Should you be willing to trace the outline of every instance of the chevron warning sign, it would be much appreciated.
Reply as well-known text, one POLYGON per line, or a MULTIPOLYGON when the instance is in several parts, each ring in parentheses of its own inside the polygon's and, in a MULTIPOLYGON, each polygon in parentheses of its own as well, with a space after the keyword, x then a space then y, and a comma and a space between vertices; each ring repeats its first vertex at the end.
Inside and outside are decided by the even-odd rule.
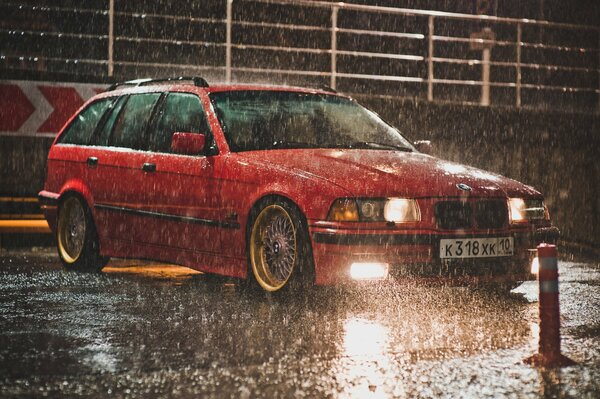
POLYGON ((53 136, 59 131, 72 115, 76 111, 92 96, 104 90, 103 85, 74 83, 27 81, 0 81, 0 134, 53 136))

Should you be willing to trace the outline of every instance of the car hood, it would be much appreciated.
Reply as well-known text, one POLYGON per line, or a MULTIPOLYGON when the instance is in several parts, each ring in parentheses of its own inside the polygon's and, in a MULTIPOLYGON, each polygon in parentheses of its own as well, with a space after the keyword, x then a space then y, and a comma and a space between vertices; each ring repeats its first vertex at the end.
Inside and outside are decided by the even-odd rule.
POLYGON ((352 149, 348 150, 328 149, 305 149, 301 150, 275 150, 237 153, 248 162, 262 164, 286 170, 291 173, 309 174, 342 187, 357 197, 434 197, 438 196, 453 197, 468 195, 482 197, 519 197, 542 196, 539 192, 531 187, 500 175, 415 152, 401 152, 397 151, 352 149), (467 190, 459 189, 458 185, 468 185, 467 190))

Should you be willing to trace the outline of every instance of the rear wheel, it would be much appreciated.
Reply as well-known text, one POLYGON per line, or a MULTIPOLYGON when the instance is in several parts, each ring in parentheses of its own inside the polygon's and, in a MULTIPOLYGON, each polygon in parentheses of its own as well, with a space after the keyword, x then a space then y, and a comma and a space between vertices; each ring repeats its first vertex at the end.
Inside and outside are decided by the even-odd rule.
POLYGON ((307 228, 300 212, 294 207, 286 202, 280 201, 270 201, 258 207, 250 215, 251 228, 248 238, 249 265, 256 283, 266 291, 275 292, 283 289, 298 288, 311 284, 313 279, 312 266, 313 262, 309 244, 307 228))
POLYGON ((64 266, 69 270, 90 271, 99 271, 107 264, 108 258, 100 256, 99 249, 99 243, 92 217, 90 212, 81 199, 76 196, 69 196, 60 204, 58 213, 57 236, 58 253, 64 266))

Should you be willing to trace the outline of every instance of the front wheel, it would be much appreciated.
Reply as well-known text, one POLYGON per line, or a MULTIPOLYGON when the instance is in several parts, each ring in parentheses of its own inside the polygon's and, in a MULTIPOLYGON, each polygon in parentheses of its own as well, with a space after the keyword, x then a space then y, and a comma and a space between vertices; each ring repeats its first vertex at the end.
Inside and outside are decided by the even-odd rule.
POLYGON ((59 256, 64 266, 69 270, 88 271, 100 271, 108 261, 108 258, 101 257, 99 251, 100 246, 92 217, 90 212, 81 199, 75 196, 69 196, 60 205, 58 214, 57 233, 57 243, 59 256))
POLYGON ((312 255, 308 238, 307 228, 299 211, 285 202, 279 201, 273 201, 264 205, 250 215, 251 227, 248 239, 249 261, 254 279, 263 290, 270 292, 275 292, 291 286, 303 286, 312 283, 312 255))

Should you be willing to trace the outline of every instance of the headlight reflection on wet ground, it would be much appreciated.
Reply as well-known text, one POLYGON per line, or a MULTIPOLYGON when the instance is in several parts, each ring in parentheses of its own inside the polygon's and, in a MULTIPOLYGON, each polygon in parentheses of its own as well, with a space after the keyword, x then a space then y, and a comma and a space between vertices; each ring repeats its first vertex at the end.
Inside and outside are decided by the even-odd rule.
POLYGON ((389 329, 378 322, 359 317, 350 317, 344 323, 342 350, 338 360, 338 364, 335 368, 340 374, 338 378, 343 381, 351 382, 342 393, 351 398, 383 398, 388 397, 383 388, 387 372, 390 368, 392 360, 389 356, 389 329))

